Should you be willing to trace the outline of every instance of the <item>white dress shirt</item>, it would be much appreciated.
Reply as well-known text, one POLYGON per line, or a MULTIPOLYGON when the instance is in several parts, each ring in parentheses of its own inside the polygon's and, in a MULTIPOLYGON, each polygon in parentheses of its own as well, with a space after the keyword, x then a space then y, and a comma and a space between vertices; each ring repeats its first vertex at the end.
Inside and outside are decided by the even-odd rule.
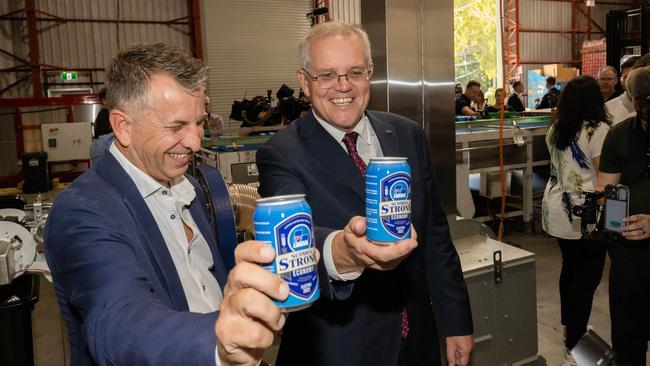
POLYGON ((207 242, 196 225, 189 211, 188 206, 197 196, 193 185, 183 176, 177 178, 170 188, 164 186, 142 171, 127 159, 113 143, 109 150, 134 182, 153 216, 163 237, 172 259, 182 285, 190 311, 198 313, 209 313, 217 310, 223 298, 221 288, 209 268, 213 266, 213 257, 207 242), (183 223, 192 230, 192 236, 188 243, 183 223))
MULTIPOLYGON (((364 114, 353 130, 359 134, 357 141, 357 152, 364 162, 368 164, 371 158, 378 157, 384 157, 379 140, 366 115, 364 114)), ((342 274, 338 273, 333 261, 331 248, 333 237, 342 230, 332 232, 325 240, 323 251, 323 258, 328 274, 331 279, 342 281, 349 281, 358 278, 363 272, 353 272, 342 274)), ((348 152, 342 140, 347 132, 339 129, 328 123, 317 115, 314 110, 314 116, 319 123, 338 143, 347 155, 348 152)))
POLYGON ((625 92, 614 99, 610 100, 605 103, 606 109, 608 113, 611 117, 612 126, 625 120, 632 117, 636 117, 636 111, 634 107, 634 103, 632 99, 627 92, 625 92))

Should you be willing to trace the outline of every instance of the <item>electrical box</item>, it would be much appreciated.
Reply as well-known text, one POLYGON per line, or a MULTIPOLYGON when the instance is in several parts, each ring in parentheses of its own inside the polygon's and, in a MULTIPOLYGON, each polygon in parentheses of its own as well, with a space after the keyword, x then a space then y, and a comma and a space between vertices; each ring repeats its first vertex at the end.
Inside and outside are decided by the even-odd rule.
POLYGON ((47 152, 49 162, 76 160, 85 160, 89 159, 89 151, 92 141, 92 133, 91 122, 72 122, 70 123, 49 123, 41 125, 43 151, 47 152))
POLYGON ((470 365, 500 365, 504 366, 537 365, 538 355, 536 291, 536 282, 534 254, 489 238, 484 235, 474 235, 454 240, 454 244, 458 252, 470 299, 474 330, 474 350, 472 351, 470 365))

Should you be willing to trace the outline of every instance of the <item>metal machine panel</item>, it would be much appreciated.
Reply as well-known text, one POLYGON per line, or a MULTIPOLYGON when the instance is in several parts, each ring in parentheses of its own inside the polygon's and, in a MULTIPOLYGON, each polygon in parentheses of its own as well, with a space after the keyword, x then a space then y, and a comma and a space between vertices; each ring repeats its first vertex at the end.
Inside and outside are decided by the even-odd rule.
POLYGON ((368 33, 373 49, 373 61, 374 67, 369 108, 397 113, 422 123, 427 138, 431 158, 436 171, 437 183, 442 192, 441 199, 444 211, 450 215, 456 214, 455 189, 454 144, 454 73, 453 30, 453 0, 388 0, 383 2, 361 1, 361 16, 362 24, 368 33))
POLYGON ((535 266, 533 253, 499 242, 482 235, 474 235, 453 241, 459 254, 466 284, 469 292, 475 331, 473 336, 475 344, 471 364, 478 365, 518 365, 535 364, 537 359, 537 328, 535 266), (500 250, 501 262, 497 272, 493 255, 500 250))
POLYGON ((89 150, 91 142, 91 122, 76 122, 74 123, 50 123, 41 125, 43 151, 48 152, 48 161, 52 162, 74 160, 84 160, 89 159, 89 150))

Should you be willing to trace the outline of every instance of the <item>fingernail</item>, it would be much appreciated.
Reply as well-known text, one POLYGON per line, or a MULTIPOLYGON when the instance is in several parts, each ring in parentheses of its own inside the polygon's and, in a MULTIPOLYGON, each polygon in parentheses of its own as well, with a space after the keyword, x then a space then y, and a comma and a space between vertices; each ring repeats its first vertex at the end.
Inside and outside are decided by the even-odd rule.
POLYGON ((274 255, 274 251, 271 247, 267 246, 266 246, 262 248, 260 252, 262 256, 267 257, 275 256, 274 255))
POLYGON ((281 328, 283 327, 286 321, 286 316, 285 314, 281 314, 281 316, 278 323, 278 327, 281 328))
POLYGON ((284 282, 279 286, 279 290, 280 300, 283 300, 287 298, 289 294, 289 289, 288 285, 284 282))

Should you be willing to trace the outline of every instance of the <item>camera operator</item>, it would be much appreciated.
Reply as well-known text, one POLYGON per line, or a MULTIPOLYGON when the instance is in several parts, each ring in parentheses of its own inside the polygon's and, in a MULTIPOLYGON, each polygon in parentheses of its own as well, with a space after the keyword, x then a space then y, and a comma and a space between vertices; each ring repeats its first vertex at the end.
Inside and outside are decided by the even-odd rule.
POLYGON ((609 250, 611 262, 610 283, 610 313, 612 325, 612 343, 620 364, 632 366, 646 365, 646 361, 650 324, 650 131, 648 124, 648 117, 650 113, 650 55, 646 55, 637 61, 627 80, 626 89, 633 100, 637 116, 628 119, 611 128, 604 142, 599 170, 598 189, 602 191, 607 184, 624 184, 630 188, 629 215, 623 220, 626 224, 617 240, 610 245, 609 250))

